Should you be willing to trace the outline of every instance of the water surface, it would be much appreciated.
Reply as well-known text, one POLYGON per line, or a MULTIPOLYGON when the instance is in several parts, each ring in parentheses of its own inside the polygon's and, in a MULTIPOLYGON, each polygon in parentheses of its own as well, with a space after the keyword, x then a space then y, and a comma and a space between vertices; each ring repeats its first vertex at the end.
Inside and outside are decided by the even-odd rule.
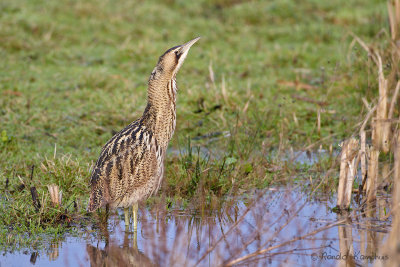
POLYGON ((299 193, 299 188, 284 189, 280 188, 271 188, 264 191, 257 191, 235 201, 226 200, 219 211, 193 211, 189 209, 174 208, 165 212, 140 208, 139 229, 137 235, 125 229, 122 211, 110 216, 107 225, 96 225, 81 231, 81 237, 67 236, 60 240, 46 239, 46 249, 37 251, 30 247, 14 253, 3 253, 0 257, 1 266, 98 266, 106 262, 108 266, 118 265, 141 266, 195 266, 212 266, 231 263, 235 260, 242 258, 237 265, 264 266, 268 264, 274 266, 286 265, 305 266, 335 266, 339 263, 351 263, 363 265, 372 265, 372 259, 386 256, 377 254, 380 247, 385 240, 390 229, 391 218, 387 216, 389 196, 380 196, 375 207, 364 207, 364 211, 358 210, 354 211, 347 216, 334 213, 330 209, 335 206, 335 197, 326 197, 310 196, 305 193, 299 193))

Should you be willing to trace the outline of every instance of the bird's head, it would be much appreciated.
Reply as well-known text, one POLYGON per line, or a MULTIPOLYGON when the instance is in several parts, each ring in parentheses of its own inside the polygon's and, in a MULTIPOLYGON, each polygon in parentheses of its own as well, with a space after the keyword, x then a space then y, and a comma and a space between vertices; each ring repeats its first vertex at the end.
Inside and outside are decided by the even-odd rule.
POLYGON ((165 77, 168 79, 174 78, 182 65, 186 57, 191 46, 201 38, 198 37, 182 45, 176 46, 169 49, 160 57, 157 65, 154 69, 150 77, 150 80, 158 79, 160 77, 165 77))

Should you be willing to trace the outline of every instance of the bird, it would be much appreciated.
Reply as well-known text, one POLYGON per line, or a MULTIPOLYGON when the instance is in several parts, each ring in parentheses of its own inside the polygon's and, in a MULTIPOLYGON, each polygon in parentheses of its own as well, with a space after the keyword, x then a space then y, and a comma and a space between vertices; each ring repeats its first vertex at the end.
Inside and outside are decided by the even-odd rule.
POLYGON ((184 44, 172 47, 159 57, 158 63, 151 73, 148 81, 147 98, 147 104, 142 116, 114 135, 103 147, 99 157, 92 170, 90 178, 90 186, 91 190, 88 204, 87 211, 92 212, 102 207, 114 209, 124 207, 125 226, 129 228, 129 207, 132 207, 133 223, 133 229, 137 232, 137 224, 138 202, 144 200, 157 193, 160 188, 164 174, 164 162, 168 145, 174 133, 176 125, 176 100, 177 90, 176 76, 187 56, 189 50, 200 38, 200 36, 184 44))

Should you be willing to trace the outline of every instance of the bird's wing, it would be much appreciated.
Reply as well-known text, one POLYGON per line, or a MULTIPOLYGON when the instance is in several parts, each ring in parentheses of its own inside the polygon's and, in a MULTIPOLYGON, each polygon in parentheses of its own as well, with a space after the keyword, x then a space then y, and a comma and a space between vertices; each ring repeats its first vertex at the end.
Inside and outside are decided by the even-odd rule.
POLYGON ((104 205, 109 202, 122 198, 125 194, 129 194, 133 190, 144 185, 149 177, 154 177, 157 170, 156 145, 156 140, 152 134, 138 121, 131 124, 111 138, 103 148, 99 158, 92 172, 90 181, 91 187, 91 194, 89 202, 88 211, 92 211, 104 205))

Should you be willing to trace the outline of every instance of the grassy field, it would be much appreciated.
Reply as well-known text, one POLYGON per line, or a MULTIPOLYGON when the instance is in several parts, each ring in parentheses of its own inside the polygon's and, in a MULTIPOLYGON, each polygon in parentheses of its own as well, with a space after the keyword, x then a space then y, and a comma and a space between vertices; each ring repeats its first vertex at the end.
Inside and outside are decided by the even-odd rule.
MULTIPOLYGON (((351 46, 352 32, 369 43, 384 46, 387 39, 381 29, 388 29, 385 1, 338 0, 334 1, 239 1, 214 0, 196 1, 41 1, 3 0, 0 4, 0 205, 0 226, 2 245, 11 246, 28 239, 19 233, 59 232, 64 230, 58 223, 74 222, 84 216, 89 194, 88 180, 92 166, 105 142, 116 132, 140 116, 146 105, 147 80, 159 57, 165 50, 199 36, 203 37, 192 49, 178 76, 177 128, 170 146, 172 152, 167 156, 166 176, 162 192, 169 201, 195 205, 215 205, 215 199, 233 191, 265 186, 298 175, 308 167, 281 162, 281 156, 292 148, 301 149, 317 142, 325 149, 334 148, 344 137, 352 134, 364 113, 361 95, 372 101, 376 95, 377 79, 370 71, 371 65, 365 52, 357 45, 351 46), (52 208, 47 188, 49 184, 57 184, 63 192, 63 208, 52 208), (37 189, 41 207, 37 209, 33 206, 30 189, 33 185, 37 189), (211 151, 211 156, 199 156, 205 148, 211 151), (320 113, 320 128, 316 120, 320 113)), ((332 164, 328 160, 312 167, 316 177, 332 164)))

